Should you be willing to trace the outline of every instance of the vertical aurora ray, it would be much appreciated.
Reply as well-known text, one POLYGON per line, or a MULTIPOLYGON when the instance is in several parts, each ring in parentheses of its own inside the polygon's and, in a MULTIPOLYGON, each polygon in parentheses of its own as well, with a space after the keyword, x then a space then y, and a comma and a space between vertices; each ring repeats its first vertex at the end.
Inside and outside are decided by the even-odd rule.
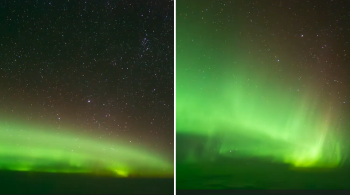
POLYGON ((132 147, 126 143, 122 143, 119 141, 102 141, 90 136, 79 136, 62 132, 44 131, 39 130, 29 125, 15 125, 0 121, 0 170, 30 171, 47 172, 82 173, 93 173, 113 175, 121 177, 135 176, 138 177, 173 177, 173 164, 165 158, 154 152, 136 147, 132 147))

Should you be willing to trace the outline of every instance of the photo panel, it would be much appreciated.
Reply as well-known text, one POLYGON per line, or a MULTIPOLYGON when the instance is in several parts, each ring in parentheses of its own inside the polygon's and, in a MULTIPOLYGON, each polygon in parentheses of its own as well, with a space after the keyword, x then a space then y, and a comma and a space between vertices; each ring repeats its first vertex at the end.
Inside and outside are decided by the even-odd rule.
POLYGON ((0 1, 0 8, 0 159, 0 194, 174 194, 174 1, 141 1, 87 0, 81 1, 69 0, 55 1, 0 1))
POLYGON ((176 187, 178 195, 187 190, 263 190, 312 189, 316 190, 335 189, 349 189, 349 132, 350 101, 349 72, 349 24, 347 6, 344 1, 279 1, 273 0, 259 1, 247 0, 224 1, 176 0, 176 187))

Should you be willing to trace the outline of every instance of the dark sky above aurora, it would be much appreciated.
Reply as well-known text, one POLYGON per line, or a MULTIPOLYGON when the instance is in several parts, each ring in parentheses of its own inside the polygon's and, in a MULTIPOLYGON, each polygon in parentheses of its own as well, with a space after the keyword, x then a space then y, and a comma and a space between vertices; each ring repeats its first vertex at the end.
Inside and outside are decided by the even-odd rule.
POLYGON ((163 177, 173 177, 173 85, 173 1, 71 1, 57 1, 1 1, 0 6, 0 128, 0 170, 59 172, 104 172, 123 176, 136 175, 146 177, 154 176, 163 177))
MULTIPOLYGON (((177 163, 200 163, 206 161, 214 161, 219 158, 232 159, 268 159, 281 164, 294 167, 305 167, 332 168, 341 167, 347 161, 349 128, 349 59, 349 14, 345 1, 277 1, 273 0, 259 1, 244 0, 230 1, 193 1, 177 0, 176 61, 176 99, 177 163)), ((176 173, 188 173, 195 174, 195 169, 185 170, 179 165, 176 173)))

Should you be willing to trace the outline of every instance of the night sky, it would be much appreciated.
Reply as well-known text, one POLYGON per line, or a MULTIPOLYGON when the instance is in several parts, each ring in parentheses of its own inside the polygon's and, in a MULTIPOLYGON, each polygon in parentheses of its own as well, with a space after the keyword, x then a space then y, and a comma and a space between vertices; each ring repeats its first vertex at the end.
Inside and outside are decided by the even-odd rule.
POLYGON ((95 0, 79 1, 72 0, 56 1, 37 1, 1 1, 0 6, 0 159, 0 169, 26 171, 63 172, 115 172, 120 176, 131 175, 173 177, 174 131, 174 106, 174 51, 174 1, 99 1, 95 0))
POLYGON ((243 0, 227 1, 193 1, 177 0, 176 51, 176 81, 177 189, 220 189, 225 188, 248 189, 295 189, 348 188, 349 178, 328 174, 340 174, 339 170, 348 166, 349 139, 350 95, 349 52, 350 15, 348 2, 335 0, 319 1, 314 0, 302 1, 291 0, 285 1, 268 0, 260 1, 243 0), (261 178, 264 174, 269 176, 261 178))

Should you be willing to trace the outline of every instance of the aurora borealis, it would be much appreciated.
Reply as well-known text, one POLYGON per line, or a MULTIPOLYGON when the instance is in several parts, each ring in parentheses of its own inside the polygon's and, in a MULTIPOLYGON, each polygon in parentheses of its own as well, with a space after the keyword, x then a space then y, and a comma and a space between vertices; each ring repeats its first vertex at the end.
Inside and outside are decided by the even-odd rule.
MULTIPOLYGON (((188 133, 209 136, 221 136, 222 143, 218 151, 221 155, 232 156, 270 156, 280 161, 298 166, 328 166, 333 167, 339 165, 346 152, 341 152, 341 140, 340 133, 336 131, 339 124, 332 119, 332 109, 320 109, 318 97, 311 98, 314 95, 301 92, 279 89, 279 87, 268 86, 265 81, 257 76, 250 80, 246 76, 240 77, 232 74, 232 83, 218 79, 215 82, 218 87, 212 86, 208 83, 201 85, 181 85, 178 90, 177 123, 178 133, 188 133), (234 140, 237 135, 247 139, 238 143, 234 140), (191 88, 195 86, 203 89, 196 91, 191 88), (211 91, 215 91, 215 95, 211 94, 211 91)), ((189 83, 191 80, 179 79, 179 83, 189 83)), ((236 71, 238 76, 242 73, 236 71)))
MULTIPOLYGON (((339 30, 330 32, 327 26, 332 20, 321 15, 327 4, 316 4, 314 0, 307 3, 268 1, 263 3, 256 1, 216 1, 201 3, 197 1, 189 2, 177 1, 176 100, 177 163, 178 183, 185 185, 188 176, 208 173, 207 178, 220 173, 213 171, 220 167, 228 170, 233 166, 235 161, 241 161, 245 159, 247 163, 264 161, 285 165, 292 170, 302 168, 339 168, 346 164, 349 150, 346 138, 349 134, 347 121, 349 98, 348 77, 343 72, 347 70, 345 64, 349 59, 346 54, 340 54, 345 47, 339 40, 332 38, 338 34, 341 40, 346 40, 339 30), (206 164, 205 168, 187 168, 199 166, 206 164), (307 12, 312 6, 313 13, 307 12), (225 158, 226 163, 220 164, 225 158)), ((246 174, 254 175, 253 168, 245 167, 246 174)), ((344 23, 338 22, 336 29, 340 29, 344 23)), ((332 15, 332 19, 342 17, 339 15, 332 15)), ((225 174, 234 174, 234 172, 226 172, 225 174)))
POLYGON ((80 173, 105 174, 123 177, 133 176, 136 177, 171 177, 173 174, 173 168, 172 163, 165 160, 160 156, 156 156, 144 148, 142 149, 129 146, 125 143, 120 142, 116 143, 111 140, 108 142, 99 140, 91 136, 81 136, 70 133, 65 133, 61 131, 55 133, 43 130, 39 131, 34 127, 29 126, 25 124, 10 124, 1 120, 0 155, 0 170, 28 171, 68 173, 80 173))
POLYGON ((0 8, 0 106, 0 193, 14 194, 165 194, 174 192, 174 23, 174 2, 170 0, 166 1, 50 1, 0 1, 0 8))

